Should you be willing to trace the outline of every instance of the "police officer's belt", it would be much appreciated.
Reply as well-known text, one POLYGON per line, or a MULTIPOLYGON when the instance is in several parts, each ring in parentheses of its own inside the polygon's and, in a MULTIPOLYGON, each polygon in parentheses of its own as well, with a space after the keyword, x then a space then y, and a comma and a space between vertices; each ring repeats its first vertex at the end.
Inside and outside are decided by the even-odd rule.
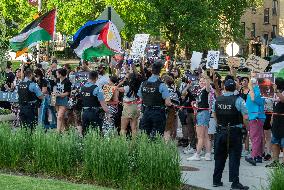
POLYGON ((235 125, 233 126, 229 126, 217 125, 217 129, 216 127, 218 133, 218 131, 225 131, 229 129, 230 127, 230 129, 233 128, 240 128, 235 125))
POLYGON ((30 102, 24 102, 19 105, 21 106, 35 106, 37 102, 38 101, 32 101, 30 102))
POLYGON ((163 106, 147 106, 143 105, 145 109, 157 110, 161 109, 165 109, 165 107, 163 106))

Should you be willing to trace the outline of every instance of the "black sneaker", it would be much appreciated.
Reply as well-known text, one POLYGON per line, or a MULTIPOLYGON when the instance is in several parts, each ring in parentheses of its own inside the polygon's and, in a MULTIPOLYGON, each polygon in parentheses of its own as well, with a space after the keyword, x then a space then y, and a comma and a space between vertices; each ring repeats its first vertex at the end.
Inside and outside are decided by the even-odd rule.
POLYGON ((223 186, 223 182, 213 182, 213 187, 218 187, 223 186))
POLYGON ((270 168, 275 168, 280 166, 280 164, 278 160, 275 160, 271 163, 266 165, 265 167, 270 168))
POLYGON ((254 159, 256 163, 262 163, 262 158, 263 157, 259 156, 255 158, 254 159))
POLYGON ((247 190, 250 188, 248 186, 244 186, 240 183, 232 183, 231 188, 231 190, 247 190))
POLYGON ((246 157, 245 160, 249 163, 254 166, 256 166, 256 162, 253 158, 249 157, 246 157))
POLYGON ((264 156, 264 161, 270 161, 272 157, 270 156, 272 155, 268 154, 264 156))

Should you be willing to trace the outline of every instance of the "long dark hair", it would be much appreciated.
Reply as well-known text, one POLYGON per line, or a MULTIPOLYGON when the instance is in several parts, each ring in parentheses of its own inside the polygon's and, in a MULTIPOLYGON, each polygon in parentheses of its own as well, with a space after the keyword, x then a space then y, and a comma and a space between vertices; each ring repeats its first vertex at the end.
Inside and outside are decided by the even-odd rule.
POLYGON ((132 73, 130 75, 129 73, 128 81, 129 91, 126 95, 129 99, 131 96, 135 96, 137 99, 138 95, 137 94, 142 81, 138 74, 132 73))

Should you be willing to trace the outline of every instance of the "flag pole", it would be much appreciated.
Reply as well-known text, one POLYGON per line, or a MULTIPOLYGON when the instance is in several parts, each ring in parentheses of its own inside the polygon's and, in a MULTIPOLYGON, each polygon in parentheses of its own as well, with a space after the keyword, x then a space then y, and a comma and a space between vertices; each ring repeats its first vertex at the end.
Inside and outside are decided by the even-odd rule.
MULTIPOLYGON (((38 43, 37 46, 37 63, 41 62, 40 61, 40 43, 38 43)), ((42 10, 42 0, 38 0, 38 11, 39 15, 42 10)))

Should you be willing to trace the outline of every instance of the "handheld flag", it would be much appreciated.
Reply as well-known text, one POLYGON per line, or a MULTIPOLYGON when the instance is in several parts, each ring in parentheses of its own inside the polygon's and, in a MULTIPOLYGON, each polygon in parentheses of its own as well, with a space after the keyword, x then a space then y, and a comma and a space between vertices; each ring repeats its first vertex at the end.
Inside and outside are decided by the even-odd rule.
POLYGON ((77 31, 73 38, 73 42, 71 45, 78 57, 85 60, 90 60, 94 57, 99 57, 113 55, 121 51, 121 38, 119 34, 118 30, 114 24, 110 21, 106 20, 97 20, 95 21, 89 21, 77 31))
POLYGON ((30 47, 35 45, 41 41, 48 41, 53 39, 54 29, 55 31, 55 26, 56 10, 54 9, 39 17, 23 29, 20 33, 20 34, 10 40, 10 45, 12 50, 17 51, 23 50, 25 48, 30 47))

